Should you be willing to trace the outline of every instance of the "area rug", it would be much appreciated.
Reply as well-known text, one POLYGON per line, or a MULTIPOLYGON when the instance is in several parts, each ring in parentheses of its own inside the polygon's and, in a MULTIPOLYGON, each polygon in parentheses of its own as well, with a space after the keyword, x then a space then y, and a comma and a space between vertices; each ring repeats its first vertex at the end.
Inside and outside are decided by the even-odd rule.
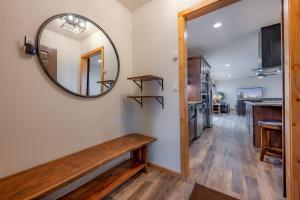
POLYGON ((190 197, 189 200, 238 200, 235 198, 231 197, 227 195, 213 190, 206 187, 202 186, 198 184, 195 184, 194 188, 190 197))

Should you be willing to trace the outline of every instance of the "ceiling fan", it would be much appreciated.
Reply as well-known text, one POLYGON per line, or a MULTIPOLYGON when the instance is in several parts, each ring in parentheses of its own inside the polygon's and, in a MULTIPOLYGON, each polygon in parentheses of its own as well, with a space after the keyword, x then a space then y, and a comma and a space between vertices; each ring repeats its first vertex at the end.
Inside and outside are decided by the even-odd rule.
POLYGON ((281 69, 279 68, 256 68, 250 71, 256 72, 254 73, 257 75, 249 76, 247 77, 254 78, 260 78, 258 79, 264 78, 268 76, 273 76, 278 75, 281 71, 281 69))

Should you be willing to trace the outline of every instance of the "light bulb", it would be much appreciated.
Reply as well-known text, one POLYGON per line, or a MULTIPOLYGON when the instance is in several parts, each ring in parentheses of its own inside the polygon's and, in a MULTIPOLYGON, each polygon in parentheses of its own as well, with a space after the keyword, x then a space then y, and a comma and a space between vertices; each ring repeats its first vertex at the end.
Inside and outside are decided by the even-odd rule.
POLYGON ((72 21, 74 17, 71 15, 69 15, 68 18, 71 22, 72 21))
POLYGON ((214 24, 213 27, 216 28, 216 29, 221 27, 222 25, 222 23, 218 22, 214 24))

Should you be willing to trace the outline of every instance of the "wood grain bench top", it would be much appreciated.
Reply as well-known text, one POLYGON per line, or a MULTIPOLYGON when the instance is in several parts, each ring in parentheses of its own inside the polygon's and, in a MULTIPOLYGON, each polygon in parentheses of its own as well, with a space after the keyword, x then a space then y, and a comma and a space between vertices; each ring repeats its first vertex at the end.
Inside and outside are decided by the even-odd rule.
POLYGON ((44 164, 8 177, 0 179, 0 199, 11 200, 34 199, 40 198, 64 186, 85 175, 112 160, 122 155, 146 145, 155 141, 155 138, 139 134, 131 134, 126 136, 111 140, 95 146, 64 157, 44 164))

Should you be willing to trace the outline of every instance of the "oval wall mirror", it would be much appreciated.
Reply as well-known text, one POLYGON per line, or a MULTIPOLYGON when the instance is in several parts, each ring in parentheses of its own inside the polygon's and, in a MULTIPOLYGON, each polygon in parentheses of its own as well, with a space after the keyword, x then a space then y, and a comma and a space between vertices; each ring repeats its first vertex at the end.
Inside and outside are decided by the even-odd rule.
POLYGON ((118 53, 114 44, 106 32, 101 27, 91 20, 85 17, 75 14, 60 14, 52 17, 45 21, 39 29, 36 42, 38 59, 46 74, 60 87, 66 91, 74 95, 89 98, 102 96, 110 91, 115 85, 119 75, 120 65, 118 53))

